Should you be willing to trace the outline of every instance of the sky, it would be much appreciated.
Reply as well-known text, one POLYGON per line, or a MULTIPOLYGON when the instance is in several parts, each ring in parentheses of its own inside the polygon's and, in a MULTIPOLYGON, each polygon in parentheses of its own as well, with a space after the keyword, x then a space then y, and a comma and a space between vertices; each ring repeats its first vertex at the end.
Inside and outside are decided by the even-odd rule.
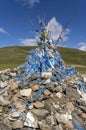
POLYGON ((0 0, 0 49, 1 47, 14 46, 28 46, 35 45, 36 40, 36 35, 35 29, 31 24, 32 22, 34 26, 39 29, 39 22, 38 17, 40 17, 40 19, 44 19, 47 28, 51 33, 51 39, 55 40, 56 41, 57 40, 59 35, 64 27, 65 24, 72 15, 74 14, 74 16, 68 24, 65 30, 62 35, 62 40, 58 45, 60 46, 78 49, 85 51, 86 51, 86 6, 86 0, 0 0))

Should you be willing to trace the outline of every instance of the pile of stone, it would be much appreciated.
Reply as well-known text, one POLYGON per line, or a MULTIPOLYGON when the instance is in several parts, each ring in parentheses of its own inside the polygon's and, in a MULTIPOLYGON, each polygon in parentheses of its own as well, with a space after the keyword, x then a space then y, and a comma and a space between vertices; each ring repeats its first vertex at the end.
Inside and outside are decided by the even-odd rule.
POLYGON ((86 89, 86 75, 82 74, 82 75, 77 73, 76 75, 71 76, 67 76, 59 82, 53 81, 50 80, 55 73, 47 72, 43 72, 39 79, 37 76, 33 76, 30 82, 22 84, 20 79, 15 77, 22 72, 20 72, 14 69, 13 71, 7 70, 1 72, 0 75, 0 130, 10 130, 14 129, 23 130, 51 130, 85 130, 86 128, 86 94, 84 90, 83 92, 83 87, 85 91, 86 89), (82 82, 83 86, 81 84, 82 82))
POLYGON ((86 75, 77 73, 74 67, 67 67, 62 59, 61 55, 57 52, 56 48, 51 41, 50 41, 44 25, 41 22, 41 31, 38 44, 42 44, 42 46, 30 51, 28 56, 24 64, 12 70, 8 69, 0 72, 0 130, 85 130, 86 128, 86 75))

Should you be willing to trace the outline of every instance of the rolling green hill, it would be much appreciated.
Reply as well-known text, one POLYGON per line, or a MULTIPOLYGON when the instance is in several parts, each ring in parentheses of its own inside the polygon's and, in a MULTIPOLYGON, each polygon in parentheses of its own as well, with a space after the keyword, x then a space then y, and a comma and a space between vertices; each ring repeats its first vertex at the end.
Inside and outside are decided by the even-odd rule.
MULTIPOLYGON (((28 51, 34 48, 35 47, 26 47, 14 46, 16 47, 12 47, 0 48, 0 70, 8 68, 12 68, 11 69, 20 65, 25 62, 25 58, 26 58, 28 54, 27 53, 23 53, 22 50, 24 50, 28 51)), ((66 48, 58 47, 57 49, 60 53, 62 55, 63 59, 64 60, 66 64, 71 65, 75 65, 77 70, 78 70, 82 73, 86 73, 86 52, 81 51, 74 49, 66 48)))

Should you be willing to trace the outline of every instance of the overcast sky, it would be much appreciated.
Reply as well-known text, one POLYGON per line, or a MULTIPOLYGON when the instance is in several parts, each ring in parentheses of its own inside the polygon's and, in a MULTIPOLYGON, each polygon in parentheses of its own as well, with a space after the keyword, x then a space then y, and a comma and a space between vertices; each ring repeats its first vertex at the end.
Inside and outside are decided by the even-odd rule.
POLYGON ((52 36, 51 38, 54 40, 56 40, 68 18, 72 15, 73 11, 75 14, 75 15, 71 21, 68 25, 66 30, 65 31, 62 36, 62 42, 58 44, 66 47, 70 47, 79 49, 84 50, 86 51, 86 7, 86 0, 0 0, 0 47, 23 45, 25 46, 28 45, 34 45, 35 43, 36 34, 34 29, 30 23, 30 19, 37 28, 39 27, 39 25, 37 17, 38 15, 40 18, 44 18, 45 20, 46 25, 51 32, 52 36))

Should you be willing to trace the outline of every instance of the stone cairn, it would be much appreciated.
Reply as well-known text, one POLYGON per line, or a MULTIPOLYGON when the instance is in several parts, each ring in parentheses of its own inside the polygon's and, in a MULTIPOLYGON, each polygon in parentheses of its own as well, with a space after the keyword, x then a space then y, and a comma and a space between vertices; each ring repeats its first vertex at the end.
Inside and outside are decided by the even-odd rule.
POLYGON ((50 38, 49 33, 45 26, 44 22, 40 22, 41 31, 39 31, 39 40, 37 41, 38 45, 38 47, 28 52, 28 56, 26 59, 25 63, 12 70, 8 69, 0 72, 0 130, 86 130, 86 75, 84 74, 79 74, 75 69, 73 66, 68 67, 64 62, 60 54, 56 49, 56 45, 50 38))

